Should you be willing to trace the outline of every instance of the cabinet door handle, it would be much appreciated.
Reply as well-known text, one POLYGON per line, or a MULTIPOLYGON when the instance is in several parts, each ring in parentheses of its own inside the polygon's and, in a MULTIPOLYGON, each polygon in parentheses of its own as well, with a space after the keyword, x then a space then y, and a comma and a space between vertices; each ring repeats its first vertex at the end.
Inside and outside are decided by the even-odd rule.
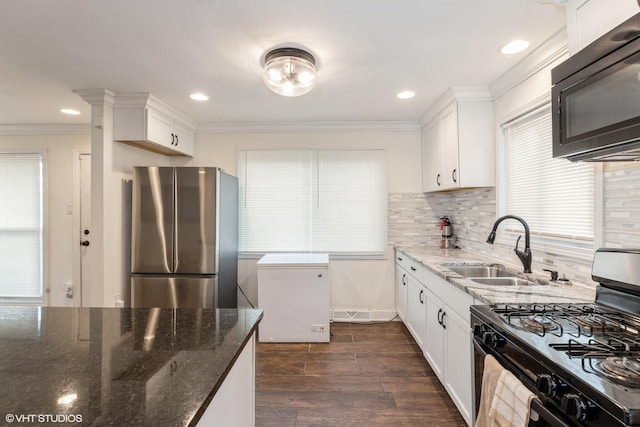
POLYGON ((415 267, 411 266, 410 269, 413 271, 417 271, 415 267))
POLYGON ((441 319, 441 324, 443 328, 443 329, 447 329, 446 328, 445 320, 446 312, 443 311, 441 319))
POLYGON ((400 257, 396 258, 400 261, 401 261, 404 259, 400 257))
POLYGON ((402 278, 402 282, 405 287, 407 283, 406 282, 406 274, 403 274, 402 278))
POLYGON ((175 134, 173 133, 171 133, 172 141, 171 140, 171 145, 175 145, 175 134))
POLYGON ((453 169, 452 174, 452 176, 453 182, 457 182, 457 169, 453 169))
POLYGON ((178 134, 175 134, 175 145, 176 147, 179 143, 179 138, 178 134))
POLYGON ((436 181, 438 186, 442 185, 440 183, 440 174, 437 174, 436 181))
POLYGON ((437 315, 437 319, 439 324, 442 325, 441 314, 443 310, 442 309, 441 307, 438 311, 437 315))
POLYGON ((419 299, 422 305, 423 304, 424 304, 423 296, 424 292, 424 290, 421 290, 419 294, 419 299))

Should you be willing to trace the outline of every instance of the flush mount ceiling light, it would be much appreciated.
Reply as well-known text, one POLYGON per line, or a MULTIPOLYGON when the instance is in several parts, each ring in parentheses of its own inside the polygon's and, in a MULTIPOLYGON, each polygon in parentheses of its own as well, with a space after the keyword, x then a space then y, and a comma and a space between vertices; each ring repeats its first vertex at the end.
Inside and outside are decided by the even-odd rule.
POLYGON ((295 48, 278 48, 267 53, 265 57, 265 63, 263 77, 265 84, 274 92, 281 95, 289 97, 295 97, 303 95, 312 90, 316 81, 316 71, 315 58, 309 53, 301 49, 295 48))

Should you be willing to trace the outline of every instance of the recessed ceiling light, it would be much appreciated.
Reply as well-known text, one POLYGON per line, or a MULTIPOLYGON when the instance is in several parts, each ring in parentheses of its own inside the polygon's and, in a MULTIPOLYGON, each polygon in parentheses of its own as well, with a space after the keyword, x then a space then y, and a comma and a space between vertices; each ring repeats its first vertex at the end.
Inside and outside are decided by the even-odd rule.
POLYGON ((397 97, 400 99, 407 99, 412 98, 415 96, 415 92, 411 91, 402 91, 397 94, 397 97))
POLYGON ((65 114, 72 115, 78 115, 81 113, 78 111, 73 109, 63 108, 59 111, 65 114))
POLYGON ((208 96, 202 93, 194 93, 190 95, 190 97, 191 99, 197 101, 206 101, 210 98, 208 96))
POLYGON ((525 40, 513 40, 502 47, 500 50, 501 53, 507 55, 518 53, 524 50, 529 46, 529 42, 525 40))

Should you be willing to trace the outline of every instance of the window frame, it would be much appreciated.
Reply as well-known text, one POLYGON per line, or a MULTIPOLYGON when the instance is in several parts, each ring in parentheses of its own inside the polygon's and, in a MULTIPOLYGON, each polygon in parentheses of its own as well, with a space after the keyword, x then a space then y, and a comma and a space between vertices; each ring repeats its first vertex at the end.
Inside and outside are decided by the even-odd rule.
MULTIPOLYGON (((596 248, 600 247, 603 239, 602 232, 603 199, 602 194, 603 180, 602 165, 598 163, 593 163, 594 190, 593 199, 593 240, 577 245, 569 239, 560 238, 555 239, 551 236, 531 233, 531 245, 532 249, 578 260, 591 261, 596 248)), ((547 93, 511 112, 506 114, 496 121, 497 149, 496 148, 497 165, 496 210, 498 218, 508 213, 518 215, 518 213, 506 212, 506 169, 505 146, 506 142, 505 131, 505 126, 528 115, 550 107, 551 101, 551 92, 547 93)), ((509 231, 504 227, 500 227, 500 231, 497 236, 496 242, 503 245, 515 247, 516 241, 520 233, 509 231)))
MULTIPOLYGON (((309 151, 315 154, 317 161, 317 153, 325 151, 337 152, 342 151, 348 152, 365 151, 377 151, 382 153, 382 170, 384 185, 384 202, 383 212, 384 222, 383 226, 384 242, 381 251, 339 252, 341 251, 322 251, 329 254, 332 259, 355 260, 367 260, 388 259, 388 253, 389 236, 388 231, 388 155, 387 150, 383 147, 368 147, 281 147, 273 148, 251 147, 241 147, 237 149, 237 160, 238 174, 240 174, 241 168, 240 163, 242 160, 241 153, 251 151, 309 151)), ((256 259, 260 258, 267 253, 274 253, 279 251, 259 252, 261 251, 245 251, 239 250, 239 259, 256 259)), ((293 253, 296 251, 284 251, 293 253)))
POLYGON ((36 154, 41 156, 41 225, 42 223, 40 262, 41 277, 40 286, 41 296, 28 298, 20 297, 7 297, 0 295, 0 305, 48 305, 48 277, 49 269, 48 264, 49 252, 48 248, 49 234, 48 183, 48 154, 47 149, 0 149, 0 155, 9 154, 36 154))

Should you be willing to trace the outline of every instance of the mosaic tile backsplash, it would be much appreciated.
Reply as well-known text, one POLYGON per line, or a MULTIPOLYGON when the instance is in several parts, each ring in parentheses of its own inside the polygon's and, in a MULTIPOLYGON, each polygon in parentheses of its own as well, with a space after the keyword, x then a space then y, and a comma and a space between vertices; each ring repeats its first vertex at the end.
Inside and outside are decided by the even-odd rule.
MULTIPOLYGON (((508 265, 520 268, 521 264, 513 252, 513 247, 497 243, 493 245, 486 244, 486 240, 496 218, 496 192, 494 188, 482 188, 443 193, 424 194, 420 193, 395 193, 389 195, 389 245, 432 246, 439 247, 440 235, 440 217, 446 215, 450 218, 454 232, 458 238, 457 244, 461 249, 490 256, 508 265)), ((591 262, 542 251, 533 247, 532 270, 539 273, 543 268, 556 270, 571 280, 590 283, 591 262)))

